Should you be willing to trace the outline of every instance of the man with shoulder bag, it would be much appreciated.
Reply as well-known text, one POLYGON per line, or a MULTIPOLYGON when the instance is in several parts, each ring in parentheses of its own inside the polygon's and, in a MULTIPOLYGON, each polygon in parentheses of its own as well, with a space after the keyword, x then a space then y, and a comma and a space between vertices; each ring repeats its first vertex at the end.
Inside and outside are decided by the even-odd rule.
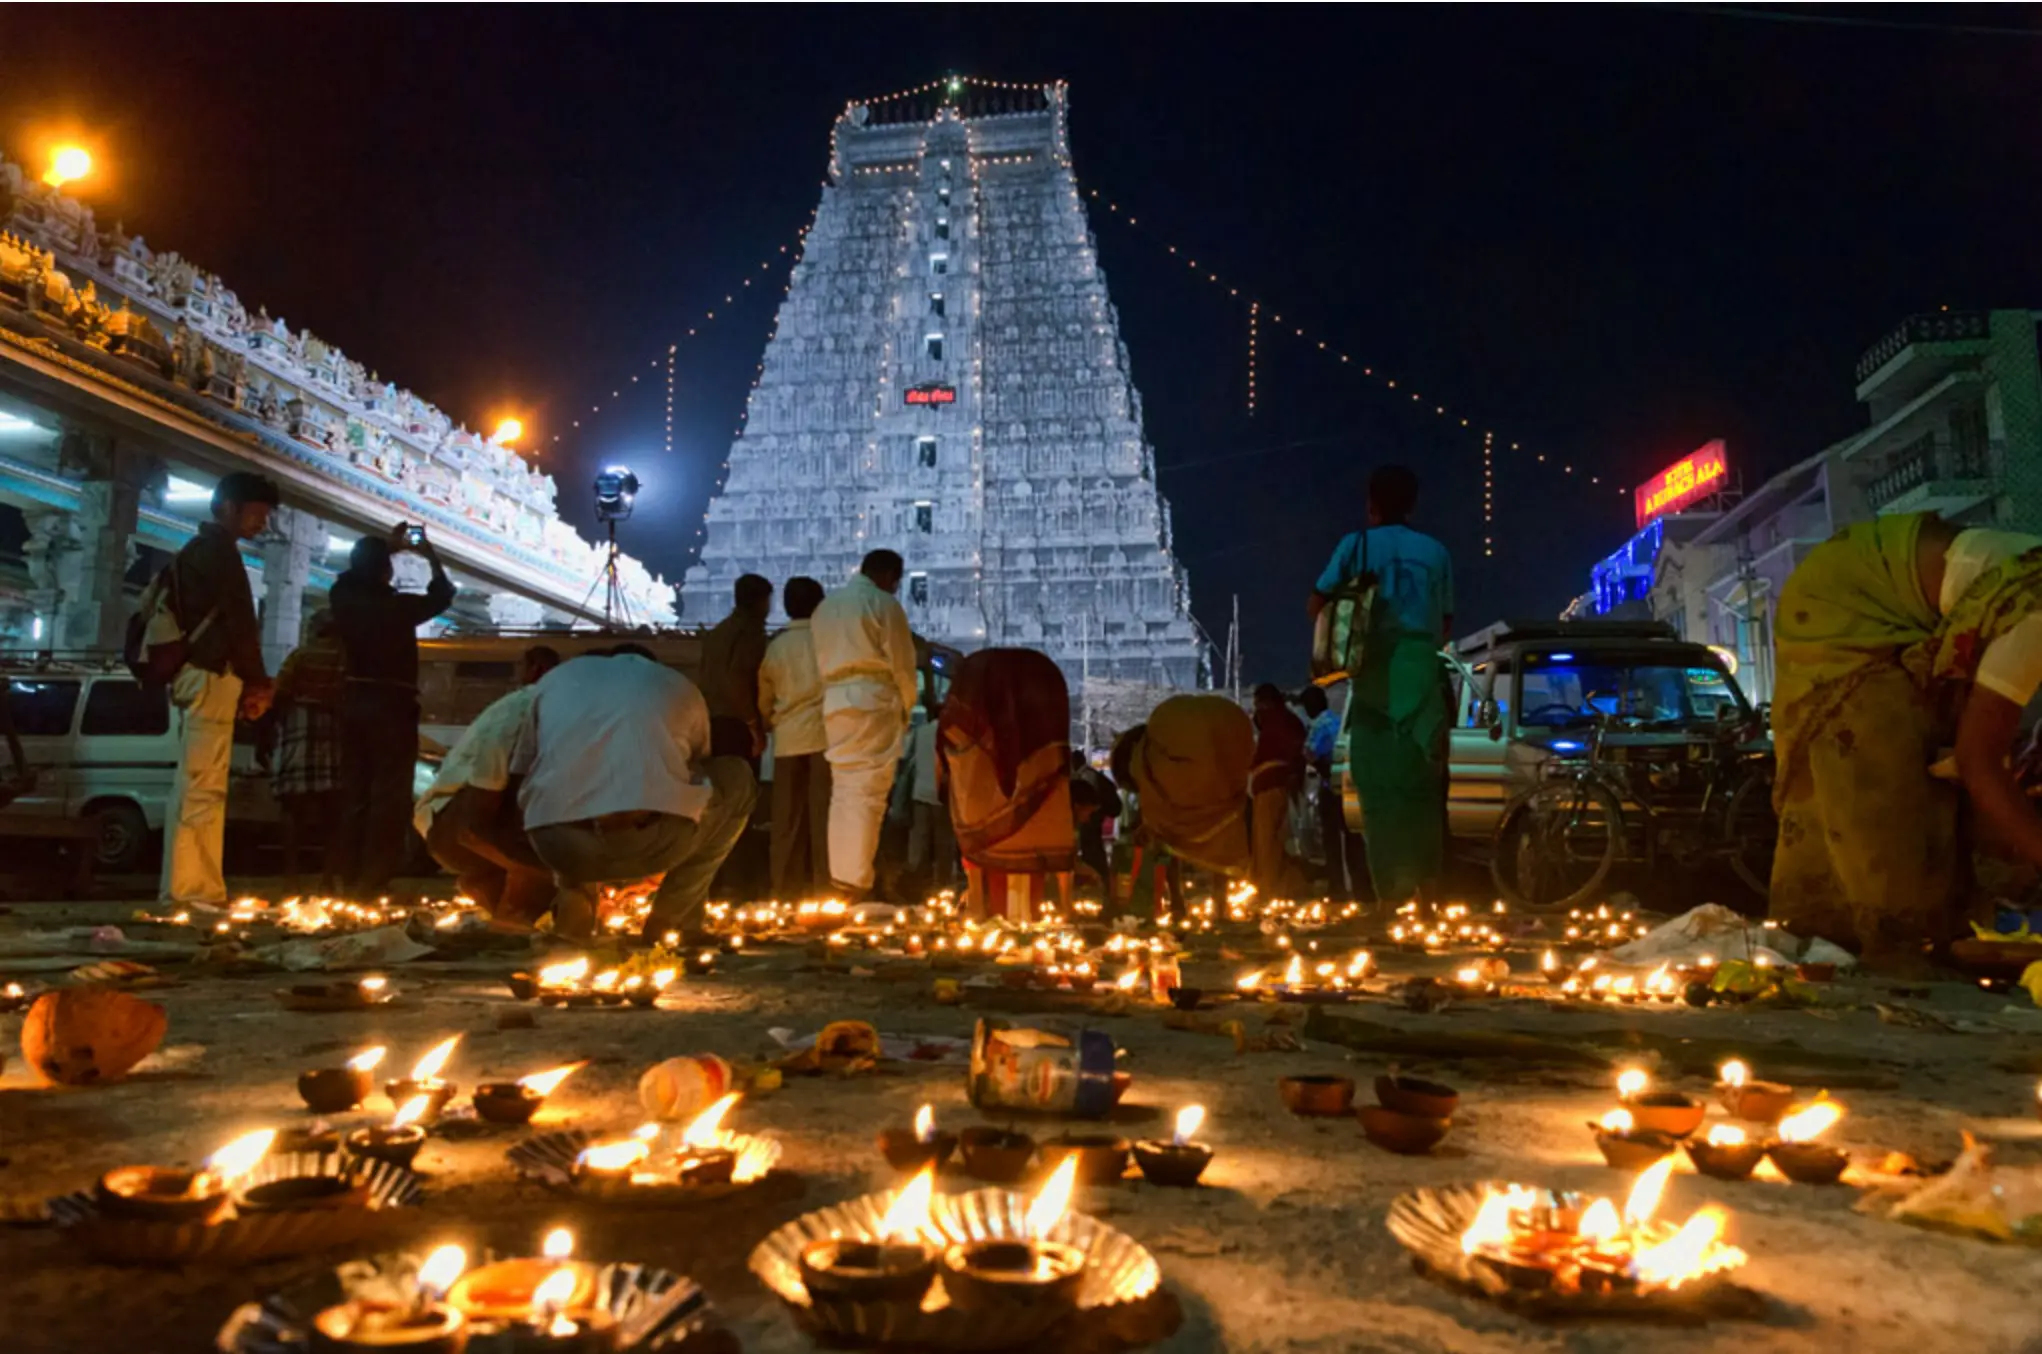
POLYGON ((239 542, 261 535, 279 498, 275 483, 253 472, 233 472, 221 478, 213 494, 210 518, 170 562, 145 621, 149 637, 144 657, 160 659, 165 648, 174 656, 181 643, 183 660, 170 679, 170 700, 179 711, 181 753, 167 809, 160 899, 180 905, 225 903, 223 850, 235 718, 257 719, 268 709, 275 688, 263 662, 258 618, 239 542), (170 643, 156 643, 166 633, 170 643))

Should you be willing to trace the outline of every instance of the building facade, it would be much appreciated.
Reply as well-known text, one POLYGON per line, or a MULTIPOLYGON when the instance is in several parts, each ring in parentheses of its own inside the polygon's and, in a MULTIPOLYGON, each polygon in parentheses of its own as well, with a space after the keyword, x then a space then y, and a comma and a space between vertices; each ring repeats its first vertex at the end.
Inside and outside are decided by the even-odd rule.
POLYGON ((743 432, 730 448, 726 484, 709 508, 704 550, 683 584, 683 617, 695 623, 722 616, 738 575, 811 576, 834 588, 871 548, 897 549, 910 571, 900 593, 916 632, 962 649, 1015 644, 1048 651, 1072 675, 1184 688, 1199 680, 1206 654, 1190 618, 1187 576, 1173 555, 1169 507, 1158 492, 1140 405, 1071 168, 1066 86, 997 89, 952 82, 936 91, 849 106, 835 126, 822 202, 769 341, 743 432))
MULTIPOLYGON (((283 502, 265 539, 243 545, 272 666, 282 660, 357 536, 407 521, 425 524, 462 591, 445 624, 473 630, 600 619, 600 591, 589 601, 605 555, 556 515, 552 479, 316 337, 244 305, 222 279, 122 231, 101 229, 90 208, 0 159, 0 646, 64 653, 115 648, 135 591, 208 515, 211 484, 229 470, 260 470, 279 484, 283 502)), ((672 589, 628 558, 619 569, 635 617, 672 621, 672 589)), ((422 561, 401 556, 400 585, 422 561)))

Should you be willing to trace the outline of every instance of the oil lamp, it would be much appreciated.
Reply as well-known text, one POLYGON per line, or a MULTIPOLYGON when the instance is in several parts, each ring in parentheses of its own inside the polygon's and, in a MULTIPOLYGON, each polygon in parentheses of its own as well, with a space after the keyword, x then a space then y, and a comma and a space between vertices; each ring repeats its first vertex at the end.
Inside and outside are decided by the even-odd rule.
POLYGON ((953 1306, 968 1312, 1030 1309, 1036 1314, 1052 1309, 1075 1310, 1086 1257, 1078 1248, 1048 1238, 1065 1214, 1078 1170, 1077 1158, 1068 1156, 1053 1173, 1026 1213, 1026 1238, 963 1242, 948 1247, 942 1258, 944 1286, 953 1306))
POLYGON ((1782 1084, 1751 1080, 1748 1066, 1742 1060, 1732 1059, 1720 1065, 1717 1095, 1726 1110, 1739 1119, 1764 1124, 1776 1124, 1792 1105, 1793 1088, 1782 1084))
POLYGON ((20 1009, 28 1003, 28 996, 22 984, 15 982, 10 982, 0 989, 0 1013, 12 1012, 20 1009))
POLYGON ((234 1182, 249 1172, 270 1148, 276 1135, 273 1130, 258 1130, 236 1139, 216 1151, 201 1170, 193 1171, 147 1166, 126 1166, 106 1173, 99 1181, 94 1194, 101 1211, 108 1217, 142 1221, 214 1223, 228 1207, 234 1182))
POLYGON ((1678 1091, 1650 1090, 1650 1076, 1640 1068, 1629 1068, 1619 1074, 1618 1089, 1621 1103, 1633 1116, 1634 1125, 1638 1130, 1661 1134, 1673 1139, 1685 1138, 1698 1128, 1707 1111, 1701 1103, 1678 1091))
POLYGON ((1744 1130, 1733 1125, 1717 1124, 1710 1128, 1705 1141, 1688 1140, 1685 1145, 1686 1152, 1698 1171, 1715 1178, 1729 1180, 1747 1179, 1766 1153, 1766 1143, 1749 1141, 1744 1130))
POLYGON ((1170 1141, 1148 1140, 1137 1142, 1133 1149, 1135 1159, 1145 1179, 1154 1184, 1169 1186, 1194 1186, 1212 1158, 1213 1150, 1207 1145, 1192 1141, 1207 1115, 1204 1106, 1194 1104, 1181 1109, 1176 1116, 1173 1136, 1170 1141))
POLYGON ((582 1060, 549 1071, 530 1075, 511 1082, 491 1082, 478 1085, 473 1095, 473 1103, 478 1116, 488 1122, 510 1124, 528 1123, 549 1094, 577 1070, 586 1065, 582 1060))
POLYGON ((720 1128, 722 1120, 741 1098, 741 1093, 731 1092, 720 1098, 689 1123, 683 1131, 682 1146, 678 1155, 676 1178, 681 1185, 694 1187, 727 1184, 733 1180, 738 1154, 731 1140, 733 1136, 720 1128))
POLYGON ((1677 1141, 1664 1133, 1638 1128, 1631 1110, 1620 1108, 1608 1113, 1591 1126, 1599 1149, 1609 1165, 1617 1170, 1632 1171, 1644 1170, 1671 1154, 1677 1141))
POLYGON ((924 1104, 918 1109, 911 1129, 892 1128, 881 1132, 878 1144, 884 1158, 897 1172, 911 1173, 932 1165, 940 1170, 954 1151, 957 1141, 956 1134, 937 1131, 932 1106, 924 1104))
POLYGON ((417 1121, 424 1115, 430 1102, 428 1095, 415 1094, 403 1103, 386 1127, 369 1126, 350 1133, 344 1141, 348 1151, 357 1157, 383 1161, 409 1170, 426 1139, 426 1130, 417 1121))
POLYGON ((414 1117, 429 1121, 436 1119, 457 1089, 453 1084, 440 1079, 439 1075, 462 1037, 458 1034, 448 1038, 422 1056, 414 1066, 409 1077, 386 1083, 385 1092, 393 1105, 402 1105, 415 1097, 424 1096, 426 1103, 420 1113, 414 1117))
POLYGON ((297 1084, 302 1099, 312 1111, 324 1114, 347 1112, 357 1108, 366 1100, 373 1087, 372 1073, 384 1058, 387 1049, 377 1045, 348 1060, 343 1067, 319 1069, 302 1073, 297 1084))
POLYGON ((468 1321, 504 1325, 501 1342, 489 1347, 522 1354, 567 1354, 615 1349, 617 1336, 609 1315, 596 1308, 597 1267, 572 1259, 575 1239, 571 1230, 558 1226, 547 1233, 540 1256, 497 1261, 461 1275, 447 1291, 446 1302, 468 1321))
POLYGON ((1833 1101, 1820 1100, 1781 1118, 1776 1127, 1777 1139, 1768 1146, 1767 1155, 1781 1172, 1794 1182, 1821 1185, 1836 1183, 1849 1163, 1848 1155, 1841 1150, 1814 1140, 1835 1124, 1843 1116, 1843 1107, 1833 1101))
POLYGON ((1027 1134, 985 1125, 974 1125, 965 1129, 960 1135, 961 1158, 966 1171, 975 1178, 993 1183, 1008 1184, 1019 1180, 1026 1172, 1036 1150, 1035 1140, 1027 1134))
POLYGON ((575 1181, 582 1188, 605 1194, 636 1185, 655 1185, 669 1183, 661 1174, 640 1167, 650 1160, 652 1142, 659 1134, 657 1123, 645 1123, 624 1139, 592 1144, 577 1156, 572 1168, 575 1181))
POLYGON ((936 1166, 924 1167, 898 1194, 881 1219, 876 1236, 868 1239, 833 1237, 812 1241, 800 1251, 798 1265, 803 1284, 817 1304, 881 1301, 918 1304, 935 1278, 937 1253, 927 1238, 937 1235, 929 1216, 936 1166))
POLYGON ((457 1245, 445 1245, 432 1252, 417 1272, 415 1298, 407 1304, 353 1299, 319 1311, 312 1320, 309 1345, 316 1354, 367 1354, 371 1351, 397 1350, 404 1354, 460 1354, 469 1336, 462 1314, 441 1300, 466 1267, 467 1253, 457 1245))

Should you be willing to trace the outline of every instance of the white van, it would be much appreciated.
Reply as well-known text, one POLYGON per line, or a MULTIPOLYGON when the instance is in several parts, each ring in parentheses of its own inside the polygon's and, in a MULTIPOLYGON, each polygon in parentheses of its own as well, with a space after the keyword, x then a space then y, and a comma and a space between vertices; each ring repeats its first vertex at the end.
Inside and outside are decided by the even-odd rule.
MULTIPOLYGON (((117 661, 102 662, 9 663, 5 669, 15 725, 37 780, 34 790, 9 804, 6 812, 78 817, 97 813, 102 828, 94 860, 99 871, 128 874, 141 867, 162 827, 180 750, 165 688, 144 688, 117 661)), ((274 823, 279 815, 264 771, 257 765, 251 733, 238 729, 230 782, 229 822, 274 823)))

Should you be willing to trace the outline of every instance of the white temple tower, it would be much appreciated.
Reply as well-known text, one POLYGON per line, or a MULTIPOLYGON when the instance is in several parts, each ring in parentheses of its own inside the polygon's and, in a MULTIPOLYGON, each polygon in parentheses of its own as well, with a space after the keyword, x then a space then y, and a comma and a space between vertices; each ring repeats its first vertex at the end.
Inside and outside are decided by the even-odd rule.
POLYGON ((911 94, 849 107, 833 128, 830 179, 766 351, 743 434, 731 446, 725 489, 710 503, 703 554, 683 582, 684 621, 703 625, 726 614, 737 575, 814 576, 833 590, 873 547, 899 550, 910 572, 901 594, 916 632, 967 651, 996 644, 1043 648, 1076 677, 1183 687, 1197 684, 1205 650, 1190 620, 1187 576, 1173 558, 1169 508, 1158 492, 1139 401, 1070 166, 1065 86, 995 86, 949 80, 911 94))

